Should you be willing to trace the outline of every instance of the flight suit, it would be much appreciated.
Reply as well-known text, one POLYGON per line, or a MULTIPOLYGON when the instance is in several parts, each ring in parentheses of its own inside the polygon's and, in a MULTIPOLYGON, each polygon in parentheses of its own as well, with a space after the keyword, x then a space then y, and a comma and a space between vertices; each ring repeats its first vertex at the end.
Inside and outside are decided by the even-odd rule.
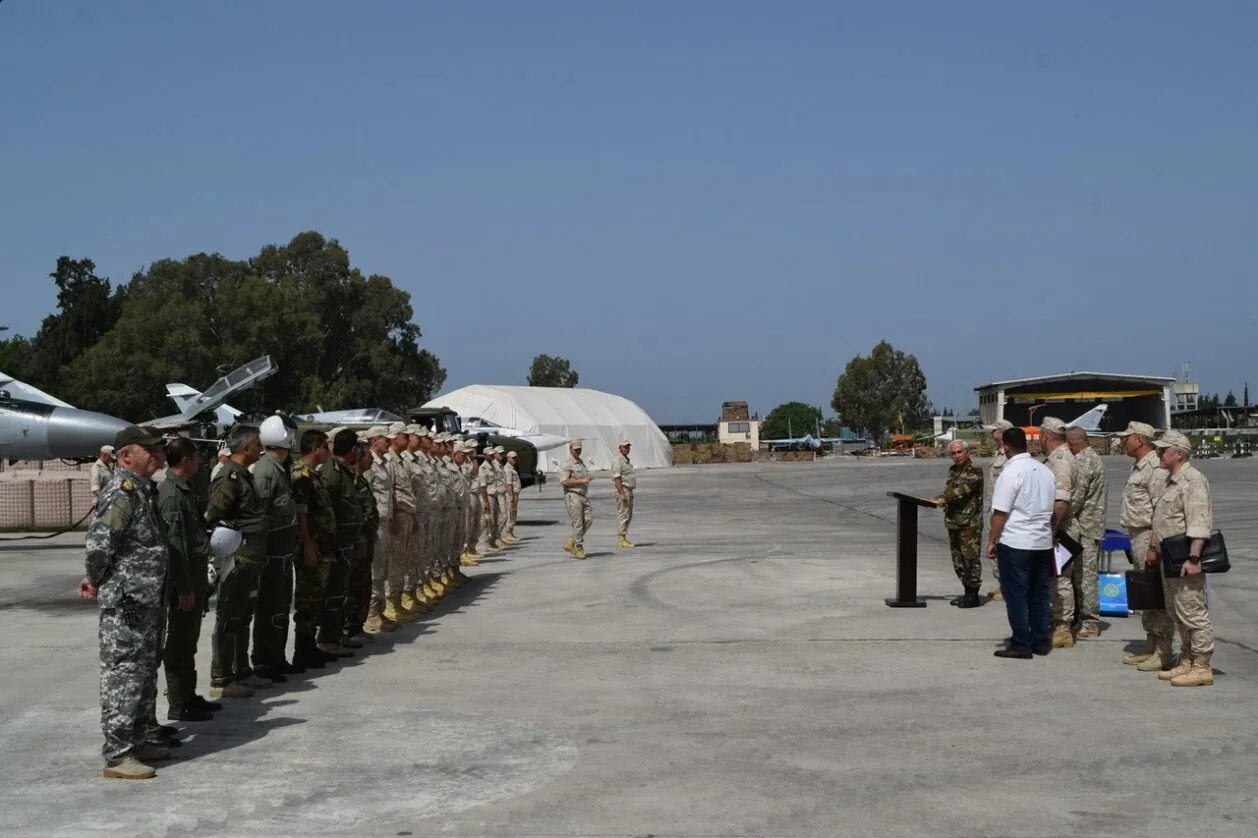
POLYGON ((249 646, 250 626, 256 606, 259 575, 267 559, 268 519, 250 471, 233 460, 228 460, 211 486, 206 518, 211 526, 222 525, 239 530, 243 538, 242 545, 234 556, 228 559, 221 574, 217 596, 216 618, 212 644, 211 687, 224 687, 252 675, 249 663, 249 646))
POLYGON ((319 631, 319 643, 339 645, 343 635, 345 600, 349 578, 357 554, 362 548, 359 540, 364 515, 358 498, 353 471, 334 457, 324 462, 320 470, 336 519, 335 550, 336 556, 329 573, 319 631))
POLYGON ((285 663, 293 585, 293 565, 299 542, 296 505, 293 497, 289 461, 281 462, 272 452, 267 452, 251 469, 258 494, 267 514, 266 563, 259 575, 257 604, 254 618, 252 663, 263 677, 282 669, 285 663))
POLYGON ((157 487, 157 505, 164 541, 169 555, 167 632, 164 645, 163 656, 168 702, 172 711, 177 711, 195 698, 197 675, 195 665, 197 647, 207 602, 208 585, 209 545, 203 514, 194 489, 188 480, 168 472, 166 479, 157 487), (195 595, 194 607, 188 611, 178 609, 178 597, 188 594, 195 595))

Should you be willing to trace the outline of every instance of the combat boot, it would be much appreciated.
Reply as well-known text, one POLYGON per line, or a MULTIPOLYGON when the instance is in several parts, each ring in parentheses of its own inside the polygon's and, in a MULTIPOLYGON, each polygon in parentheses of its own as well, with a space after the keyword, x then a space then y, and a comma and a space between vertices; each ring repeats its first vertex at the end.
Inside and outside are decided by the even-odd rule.
POLYGON ((210 686, 209 695, 211 699, 236 698, 249 698, 254 695, 254 691, 248 686, 238 683, 233 683, 220 687, 210 686))
POLYGON ((1069 648, 1075 646, 1075 638, 1068 626, 1058 625, 1054 630, 1051 640, 1051 644, 1053 648, 1069 648))
POLYGON ((508 544, 500 538, 494 544, 495 548, 499 550, 503 550, 507 548, 508 544))
POLYGON ((150 779, 156 777, 156 772, 152 767, 141 762, 134 756, 128 755, 120 760, 107 764, 103 771, 103 777, 110 779, 120 779, 137 780, 150 779))
POLYGON ((1190 672, 1171 679, 1171 685, 1179 687, 1185 687, 1208 686, 1213 684, 1213 678, 1211 664, 1212 653, 1207 653, 1194 657, 1190 672))
POLYGON ((1003 601, 1003 596, 1002 591, 998 586, 991 594, 991 601, 1003 601))
POLYGON ((622 549, 633 549, 636 545, 628 540, 626 536, 619 536, 618 539, 618 547, 622 549))
POLYGON ((967 588, 961 602, 957 606, 964 609, 979 607, 983 604, 978 595, 978 588, 967 588))
POLYGON ((564 551, 570 554, 575 556, 575 547, 574 542, 572 538, 569 538, 564 542, 563 547, 564 551))
POLYGON ((190 722, 212 721, 213 717, 211 712, 196 706, 186 705, 179 706, 171 705, 168 711, 168 719, 175 721, 190 722))
POLYGON ((1083 625, 1079 630, 1077 634, 1077 639, 1098 639, 1101 635, 1099 627, 1090 625, 1083 625))
POLYGON ((382 618, 395 623, 405 622, 405 612, 401 605, 399 595, 387 596, 382 618))
POLYGON ((142 763, 147 762, 161 761, 170 759, 170 751, 167 747, 155 745, 146 744, 138 749, 135 755, 142 763))
POLYGON ((439 578, 435 577, 427 581, 427 585, 431 594, 434 599, 440 599, 445 593, 445 587, 439 578))
POLYGON ((1147 635, 1146 643, 1148 644, 1147 651, 1137 651, 1125 656, 1122 661, 1124 665, 1136 665, 1144 662, 1154 655, 1157 650, 1157 640, 1155 636, 1151 635, 1147 635))
POLYGON ((343 647, 337 642, 322 641, 316 644, 316 649, 325 656, 331 656, 332 659, 346 658, 354 656, 353 650, 343 647))
POLYGON ((575 546, 573 553, 574 557, 579 560, 584 560, 586 556, 583 546, 575 546))
POLYGON ((416 598, 422 605, 430 611, 436 607, 439 601, 438 597, 433 593, 431 589, 425 585, 416 589, 416 598))
POLYGON ((295 639, 294 662, 298 665, 307 669, 323 669, 327 666, 323 656, 319 654, 312 636, 300 635, 295 639))
POLYGON ((354 633, 346 635, 344 644, 352 648, 360 648, 370 643, 374 643, 376 638, 364 629, 358 629, 354 633), (357 646, 352 645, 356 642, 357 646))
POLYGON ((468 553, 463 553, 460 557, 460 566, 466 566, 473 567, 478 565, 478 560, 468 553))
POLYGON ((1160 672, 1158 676, 1160 680, 1167 681, 1171 681, 1178 677, 1186 675, 1192 670, 1194 663, 1193 653, 1186 649, 1181 651, 1179 663, 1173 668, 1160 672))
POLYGON ((365 644, 359 641, 350 635, 344 635, 340 638, 339 645, 342 647, 354 650, 362 648, 365 644))
POLYGON ((250 673, 249 675, 240 679, 236 682, 252 689, 263 689, 273 687, 273 683, 269 678, 265 678, 255 673, 250 673))
POLYGON ((400 596, 399 603, 401 611, 407 613, 422 613, 420 605, 410 590, 404 590, 400 596))

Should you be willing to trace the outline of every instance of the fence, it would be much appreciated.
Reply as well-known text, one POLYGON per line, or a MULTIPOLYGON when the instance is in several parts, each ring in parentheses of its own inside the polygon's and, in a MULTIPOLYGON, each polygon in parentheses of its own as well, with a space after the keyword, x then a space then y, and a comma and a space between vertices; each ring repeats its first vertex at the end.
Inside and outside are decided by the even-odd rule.
POLYGON ((68 474, 51 477, 46 475, 29 479, 0 479, 0 531, 58 530, 71 527, 88 513, 93 504, 87 479, 72 477, 68 474))

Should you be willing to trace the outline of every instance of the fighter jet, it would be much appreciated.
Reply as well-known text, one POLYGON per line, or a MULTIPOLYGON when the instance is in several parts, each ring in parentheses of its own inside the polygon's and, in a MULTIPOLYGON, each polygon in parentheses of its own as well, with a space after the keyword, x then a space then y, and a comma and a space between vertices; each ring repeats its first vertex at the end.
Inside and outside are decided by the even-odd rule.
POLYGON ((112 442, 118 431, 131 423, 100 413, 78 409, 32 386, 0 373, 0 459, 18 460, 95 459, 101 446, 112 442))
POLYGON ((166 385, 168 394, 180 409, 180 413, 143 423, 163 430, 186 427, 213 414, 214 438, 221 436, 223 431, 235 423, 241 415, 240 411, 226 404, 227 399, 278 373, 278 367, 267 354, 246 363, 216 381, 203 393, 183 384, 175 383, 166 385))

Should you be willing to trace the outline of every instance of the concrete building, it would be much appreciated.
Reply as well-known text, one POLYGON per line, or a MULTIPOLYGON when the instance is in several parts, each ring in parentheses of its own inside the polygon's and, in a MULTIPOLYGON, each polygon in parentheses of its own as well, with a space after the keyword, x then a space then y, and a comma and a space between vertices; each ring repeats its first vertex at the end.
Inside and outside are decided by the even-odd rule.
POLYGON ((1133 375, 1084 371, 995 382, 977 387, 982 423, 989 425, 1003 418, 1018 426, 1037 425, 1050 415, 1069 422, 1099 404, 1109 405, 1101 426, 1104 432, 1120 431, 1131 421, 1142 421, 1159 428, 1168 428, 1175 399, 1172 388, 1176 381, 1173 377, 1133 375))
POLYGON ((759 447, 759 421, 750 419, 732 421, 721 421, 718 425, 718 441, 722 444, 747 443, 756 451, 759 447))

